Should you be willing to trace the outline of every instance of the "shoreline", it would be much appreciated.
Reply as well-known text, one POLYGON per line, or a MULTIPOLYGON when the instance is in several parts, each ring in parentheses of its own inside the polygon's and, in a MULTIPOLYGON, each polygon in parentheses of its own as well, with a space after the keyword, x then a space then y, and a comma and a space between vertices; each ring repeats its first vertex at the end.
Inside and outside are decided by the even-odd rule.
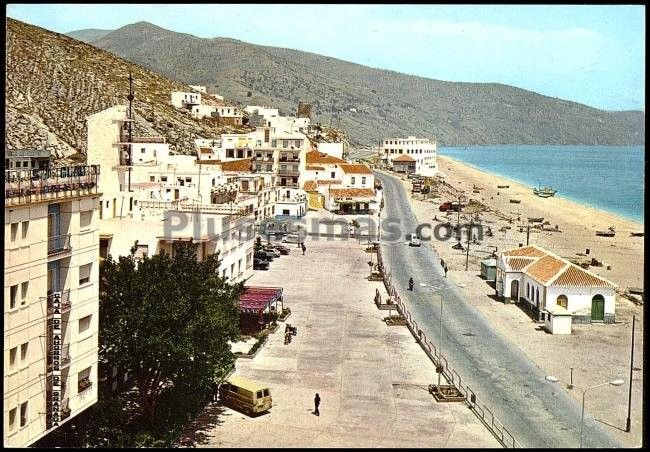
MULTIPOLYGON (((610 215, 617 221, 625 222, 626 221, 635 224, 639 232, 644 231, 644 223, 638 221, 640 220, 628 217, 620 213, 604 209, 600 207, 588 204, 583 201, 556 194, 553 198, 560 199, 566 202, 574 203, 582 209, 590 209, 600 215, 610 215)), ((522 185, 530 190, 532 189, 527 182, 515 179, 498 173, 488 171, 472 164, 450 156, 437 154, 437 160, 450 160, 459 165, 462 165, 489 176, 496 177, 512 183, 522 185)))
MULTIPOLYGON (((639 232, 644 231, 644 224, 635 219, 630 218, 625 216, 620 213, 614 212, 590 205, 575 199, 556 194, 553 198, 561 200, 565 202, 574 204, 581 209, 586 209, 593 210, 593 213, 602 216, 611 216, 613 221, 622 222, 627 222, 635 226, 639 232)), ((485 174, 486 179, 490 177, 501 179, 520 186, 529 190, 533 189, 528 186, 526 182, 521 181, 496 173, 491 172, 455 158, 438 154, 437 159, 440 161, 450 160, 456 164, 465 166, 477 172, 485 174)), ((632 225, 630 229, 635 229, 632 225)))

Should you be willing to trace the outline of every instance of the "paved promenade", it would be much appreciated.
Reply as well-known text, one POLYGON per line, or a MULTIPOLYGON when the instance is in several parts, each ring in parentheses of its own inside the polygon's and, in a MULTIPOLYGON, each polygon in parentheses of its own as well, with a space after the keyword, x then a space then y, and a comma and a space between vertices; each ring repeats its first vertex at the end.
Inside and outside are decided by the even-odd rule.
POLYGON ((436 380, 435 368, 405 326, 388 327, 382 320, 389 312, 377 310, 373 302, 376 287, 385 295, 382 282, 367 282, 369 254, 355 241, 312 241, 308 239, 306 256, 292 246, 291 254, 274 260, 268 272, 256 271, 249 285, 284 287, 285 303, 293 311, 287 321, 299 329, 289 346, 283 343, 283 322, 255 359, 237 359, 236 374, 269 384, 273 397, 273 407, 268 414, 253 418, 219 405, 209 405, 186 432, 201 447, 432 447, 436 448, 501 447, 464 403, 436 403, 426 387, 436 380), (315 392, 321 396, 320 417, 312 415, 315 392))

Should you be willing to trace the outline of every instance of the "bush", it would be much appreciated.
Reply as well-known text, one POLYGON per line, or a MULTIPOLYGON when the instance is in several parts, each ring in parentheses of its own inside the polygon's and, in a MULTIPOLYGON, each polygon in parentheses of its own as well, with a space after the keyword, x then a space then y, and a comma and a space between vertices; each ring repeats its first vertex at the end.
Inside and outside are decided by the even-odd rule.
POLYGON ((260 333, 257 341, 251 348, 249 354, 254 354, 263 344, 266 340, 268 336, 268 331, 264 330, 266 331, 264 331, 260 333))

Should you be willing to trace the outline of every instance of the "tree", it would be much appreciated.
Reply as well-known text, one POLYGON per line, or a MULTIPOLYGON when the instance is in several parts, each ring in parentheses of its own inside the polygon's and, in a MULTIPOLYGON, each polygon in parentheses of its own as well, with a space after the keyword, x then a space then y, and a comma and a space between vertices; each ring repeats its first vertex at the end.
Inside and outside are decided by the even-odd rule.
POLYGON ((197 243, 175 244, 172 256, 164 252, 149 257, 135 258, 133 248, 130 256, 120 256, 116 262, 110 255, 102 264, 100 286, 100 354, 110 363, 132 375, 138 390, 138 398, 142 414, 151 429, 155 426, 157 404, 164 391, 191 387, 195 391, 207 392, 215 376, 233 364, 234 358, 228 341, 238 340, 239 332, 239 315, 238 298, 243 289, 243 283, 231 285, 217 273, 220 263, 217 255, 210 255, 200 262, 196 259, 197 243))

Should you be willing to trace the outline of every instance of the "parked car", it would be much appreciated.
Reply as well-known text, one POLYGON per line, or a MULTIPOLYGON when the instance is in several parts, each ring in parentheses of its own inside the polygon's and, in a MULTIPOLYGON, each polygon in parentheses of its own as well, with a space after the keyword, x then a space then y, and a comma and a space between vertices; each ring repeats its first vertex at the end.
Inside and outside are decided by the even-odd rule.
POLYGON ((457 212, 461 210, 465 206, 456 202, 450 202, 448 201, 443 203, 439 206, 439 211, 445 212, 448 211, 457 212))
POLYGON ((279 244, 274 244, 273 247, 283 255, 287 255, 290 253, 290 249, 283 245, 279 244))
POLYGON ((269 262, 265 260, 254 258, 253 269, 256 270, 268 270, 269 268, 269 262))
POLYGON ((273 260, 274 256, 262 250, 255 251, 254 258, 265 260, 269 262, 273 260))
POLYGON ((418 235, 416 234, 410 234, 406 237, 409 241, 409 246, 417 246, 417 247, 421 246, 421 241, 418 235))
POLYGON ((280 251, 276 249, 272 246, 266 246, 261 249, 268 254, 272 255, 275 258, 279 258, 281 255, 280 251))
POLYGON ((282 238, 281 242, 286 243, 303 243, 305 239, 298 234, 288 234, 288 235, 282 238))

